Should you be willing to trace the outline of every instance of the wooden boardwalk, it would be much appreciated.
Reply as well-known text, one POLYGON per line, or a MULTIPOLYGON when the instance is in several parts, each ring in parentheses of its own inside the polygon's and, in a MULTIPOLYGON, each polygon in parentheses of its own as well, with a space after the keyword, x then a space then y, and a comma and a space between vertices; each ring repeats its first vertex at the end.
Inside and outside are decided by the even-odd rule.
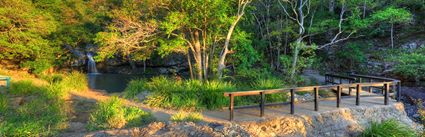
MULTIPOLYGON (((335 97, 320 99, 319 107, 319 111, 314 111, 314 101, 309 102, 297 103, 295 105, 295 115, 301 116, 302 115, 316 115, 322 113, 339 109, 357 107, 361 106, 365 106, 369 107, 379 105, 384 105, 384 96, 376 94, 370 93, 364 91, 361 92, 360 105, 356 107, 356 100, 355 95, 349 96, 343 96, 341 100, 340 108, 336 108, 336 99, 335 97)), ((265 119, 282 117, 286 115, 290 115, 290 104, 286 105, 266 106, 264 116, 260 118, 260 107, 252 108, 235 109, 234 114, 235 116, 233 121, 238 122, 243 122, 264 120, 265 119)), ((202 114, 207 118, 211 120, 222 122, 229 122, 229 109, 214 111, 206 111, 202 114)), ((396 100, 390 99, 389 104, 397 103, 396 100)))

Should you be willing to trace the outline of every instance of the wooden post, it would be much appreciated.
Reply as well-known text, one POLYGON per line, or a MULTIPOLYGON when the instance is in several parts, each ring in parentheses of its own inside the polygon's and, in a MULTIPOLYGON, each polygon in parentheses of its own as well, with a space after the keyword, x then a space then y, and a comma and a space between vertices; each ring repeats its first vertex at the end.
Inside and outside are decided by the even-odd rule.
MULTIPOLYGON (((371 87, 373 86, 369 86, 368 90, 370 94, 371 93, 372 93, 373 88, 371 87)), ((369 79, 369 83, 372 83, 373 82, 372 79, 369 79)))
POLYGON ((319 109, 319 105, 318 107, 319 103, 319 89, 320 88, 316 87, 314 89, 314 95, 315 109, 313 110, 318 111, 319 109))
POLYGON ((359 84, 357 84, 356 89, 356 105, 359 106, 360 102, 360 95, 361 85, 359 84))
POLYGON ((291 98, 291 103, 290 107, 291 107, 290 113, 293 114, 294 114, 294 102, 295 104, 294 99, 295 101, 294 96, 294 89, 292 89, 290 90, 291 98))
POLYGON ((337 108, 341 107, 340 106, 341 98, 341 93, 342 87, 338 86, 337 87, 337 108))
MULTIPOLYGON (((352 88, 350 87, 348 88, 349 92, 349 96, 351 96, 352 88)), ((349 81, 350 85, 352 82, 350 79, 349 81)))
POLYGON ((262 92, 260 92, 261 99, 260 106, 260 117, 263 117, 264 116, 265 102, 265 94, 262 92))
POLYGON ((384 95, 385 94, 384 100, 384 104, 387 105, 388 105, 389 93, 388 94, 389 90, 389 84, 387 83, 388 84, 384 84, 385 89, 384 93, 385 91, 384 95))
POLYGON ((231 94, 229 94, 230 100, 230 108, 229 106, 230 114, 230 121, 233 121, 234 116, 233 118, 234 114, 234 96, 231 94))
POLYGON ((399 102, 401 99, 401 81, 398 81, 397 86, 397 101, 399 102))

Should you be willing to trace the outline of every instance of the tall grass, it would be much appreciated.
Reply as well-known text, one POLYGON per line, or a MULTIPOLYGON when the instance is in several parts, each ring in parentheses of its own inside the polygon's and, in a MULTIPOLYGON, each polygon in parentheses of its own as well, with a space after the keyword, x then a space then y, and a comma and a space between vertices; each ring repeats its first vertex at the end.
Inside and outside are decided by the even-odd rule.
MULTIPOLYGON (((254 80, 250 85, 246 86, 246 84, 238 84, 239 87, 230 82, 216 81, 213 80, 204 82, 197 80, 175 80, 171 78, 161 76, 159 77, 154 77, 148 80, 140 79, 134 80, 129 83, 124 93, 125 97, 132 99, 138 94, 144 91, 148 91, 150 93, 143 102, 151 106, 156 107, 176 109, 194 110, 205 109, 213 109, 225 107, 229 105, 229 99, 223 96, 223 92, 229 92, 236 91, 239 89, 247 90, 264 89, 270 89, 283 88, 284 82, 277 78, 261 78, 254 80)), ((235 99, 235 103, 239 105, 259 103, 259 96, 251 96, 249 97, 239 97, 235 99)), ((287 100, 286 94, 271 94, 266 96, 268 102, 283 102, 287 100)))
MULTIPOLYGON (((58 74, 47 76, 43 76, 39 79, 32 77, 27 77, 22 80, 13 79, 10 92, 0 95, 0 136, 55 136, 60 131, 67 127, 67 111, 69 107, 65 102, 64 97, 71 90, 82 90, 87 87, 85 76, 81 73, 74 72, 66 75, 58 74), (18 99, 21 98, 22 102, 14 105, 12 99, 18 99)), ((20 77, 20 73, 15 76, 20 77)))
POLYGON ((135 107, 124 107, 121 100, 117 97, 113 97, 98 104, 94 112, 91 113, 87 129, 91 130, 108 129, 128 127, 136 126, 140 126, 144 124, 153 120, 153 118, 150 113, 145 112, 135 107))
POLYGON ((381 123, 372 122, 371 127, 368 128, 359 136, 364 137, 416 137, 417 135, 415 131, 397 121, 393 119, 388 120, 384 121, 381 123))
POLYGON ((16 93, 16 95, 22 96, 26 98, 24 102, 19 106, 15 108, 7 108, 7 111, 2 114, 4 116, 4 120, 0 122, 0 136, 52 136, 56 134, 61 129, 65 128, 66 124, 67 116, 65 111, 67 106, 65 104, 63 99, 56 93, 60 93, 59 89, 49 87, 53 85, 46 85, 46 87, 37 86, 27 81, 22 82, 12 83, 12 93, 7 93, 10 94, 16 93))
POLYGON ((222 95, 226 91, 235 91, 236 87, 229 82, 223 82, 215 81, 203 82, 196 80, 187 80, 177 81, 173 79, 161 76, 159 77, 154 77, 148 81, 142 80, 135 80, 130 83, 125 91, 125 96, 128 98, 133 98, 142 91, 149 91, 150 95, 144 100, 145 103, 151 106, 157 107, 179 109, 190 109, 192 110, 204 108, 212 109, 217 108, 224 106, 228 103, 227 99, 222 95))

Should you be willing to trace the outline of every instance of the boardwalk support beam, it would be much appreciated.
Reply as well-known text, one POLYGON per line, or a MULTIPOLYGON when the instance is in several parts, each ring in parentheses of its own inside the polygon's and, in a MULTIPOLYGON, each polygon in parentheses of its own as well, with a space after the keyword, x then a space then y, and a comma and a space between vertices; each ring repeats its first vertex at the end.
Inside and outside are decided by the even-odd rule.
POLYGON ((314 110, 317 111, 319 110, 319 97, 318 99, 319 95, 319 89, 320 88, 316 87, 314 89, 314 98, 315 106, 314 110))
POLYGON ((264 92, 260 92, 261 99, 260 106, 260 116, 263 117, 264 116, 265 102, 265 96, 264 92))
POLYGON ((294 103, 295 105, 294 92, 295 92, 294 89, 291 89, 290 91, 291 99, 290 112, 292 114, 294 114, 294 103))

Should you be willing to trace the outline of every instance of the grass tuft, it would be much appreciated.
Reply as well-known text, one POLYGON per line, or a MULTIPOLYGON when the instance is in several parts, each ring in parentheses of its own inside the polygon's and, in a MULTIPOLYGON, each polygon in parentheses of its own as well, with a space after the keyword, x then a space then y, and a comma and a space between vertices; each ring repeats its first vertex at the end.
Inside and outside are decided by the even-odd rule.
POLYGON ((417 135, 415 131, 397 121, 393 119, 388 120, 384 121, 381 123, 372 122, 371 127, 368 128, 359 136, 364 137, 416 137, 417 135))
POLYGON ((94 130, 107 129, 121 128, 128 127, 140 126, 154 120, 151 114, 139 109, 135 107, 127 107, 123 106, 121 99, 117 97, 113 97, 98 104, 95 110, 90 115, 89 123, 87 128, 92 131, 94 130))
POLYGON ((202 120, 203 118, 202 114, 197 112, 188 112, 190 113, 186 112, 180 111, 178 112, 171 117, 170 120, 176 122, 198 122, 202 120))

